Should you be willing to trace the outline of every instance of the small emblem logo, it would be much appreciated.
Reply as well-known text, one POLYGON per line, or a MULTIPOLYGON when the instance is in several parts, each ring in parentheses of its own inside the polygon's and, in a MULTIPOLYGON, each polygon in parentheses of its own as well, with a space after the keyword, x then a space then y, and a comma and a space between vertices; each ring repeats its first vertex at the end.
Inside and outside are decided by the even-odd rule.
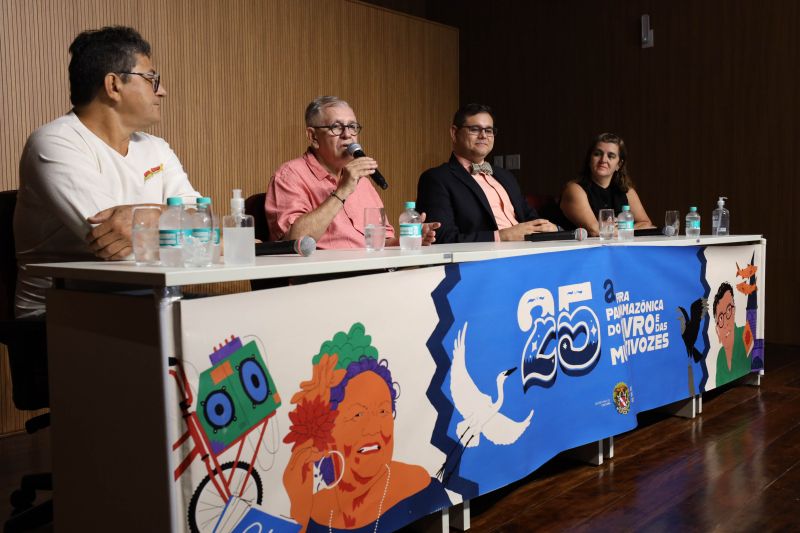
POLYGON ((621 414, 627 414, 630 410, 630 406, 633 402, 633 395, 631 390, 626 383, 620 382, 614 387, 613 394, 613 400, 617 410, 621 414))
POLYGON ((165 169, 163 163, 150 169, 144 172, 144 181, 146 182, 156 174, 161 172, 165 169))

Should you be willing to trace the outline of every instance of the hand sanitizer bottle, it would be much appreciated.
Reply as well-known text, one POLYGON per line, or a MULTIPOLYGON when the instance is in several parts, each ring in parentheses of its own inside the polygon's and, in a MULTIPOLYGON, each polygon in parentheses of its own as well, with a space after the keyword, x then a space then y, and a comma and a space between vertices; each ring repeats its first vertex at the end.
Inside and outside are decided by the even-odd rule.
POLYGON ((717 204, 719 206, 712 212, 712 235, 717 235, 722 236, 730 234, 730 212, 724 207, 725 203, 726 197, 719 197, 717 204))
POLYGON ((234 189, 232 198, 230 202, 231 214, 223 217, 223 228, 224 264, 229 265, 251 265, 255 263, 255 247, 254 218, 244 213, 244 200, 241 195, 241 189, 234 189))

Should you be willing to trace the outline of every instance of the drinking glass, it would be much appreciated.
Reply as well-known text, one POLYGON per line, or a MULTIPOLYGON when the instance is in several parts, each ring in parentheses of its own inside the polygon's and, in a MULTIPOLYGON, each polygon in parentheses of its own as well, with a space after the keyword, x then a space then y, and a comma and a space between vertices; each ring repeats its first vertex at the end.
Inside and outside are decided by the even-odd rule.
POLYGON ((680 215, 679 211, 675 210, 668 210, 665 215, 665 219, 664 234, 667 236, 678 236, 680 233, 680 215))
POLYGON ((138 206, 133 209, 132 220, 132 241, 136 266, 158 265, 160 261, 159 252, 159 218, 161 214, 161 209, 157 206, 138 206))
POLYGON ((600 209, 598 217, 599 225, 599 236, 600 240, 609 240, 613 239, 616 221, 614 211, 613 209, 600 209))
POLYGON ((364 224, 365 246, 368 251, 379 251, 384 249, 386 236, 385 217, 385 212, 384 208, 372 207, 367 207, 364 211, 364 224))

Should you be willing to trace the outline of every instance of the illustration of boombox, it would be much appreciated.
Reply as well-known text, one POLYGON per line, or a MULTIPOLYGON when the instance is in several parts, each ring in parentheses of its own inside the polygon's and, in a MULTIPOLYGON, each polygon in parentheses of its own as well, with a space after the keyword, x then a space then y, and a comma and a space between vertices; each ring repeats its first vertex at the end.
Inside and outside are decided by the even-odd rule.
POLYGON ((273 380, 269 373, 255 341, 251 341, 244 345, 239 337, 232 337, 230 341, 213 352, 210 357, 213 366, 200 375, 199 382, 197 411, 199 415, 199 419, 214 454, 218 455, 245 436, 258 424, 274 413, 280 405, 281 401, 273 380))

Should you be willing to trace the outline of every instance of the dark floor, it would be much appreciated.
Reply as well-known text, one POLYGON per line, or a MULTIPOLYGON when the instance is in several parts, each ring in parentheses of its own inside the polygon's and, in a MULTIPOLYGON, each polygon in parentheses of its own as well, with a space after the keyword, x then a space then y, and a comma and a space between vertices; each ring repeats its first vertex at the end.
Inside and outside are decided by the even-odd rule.
MULTIPOLYGON (((9 495, 18 488, 21 477, 25 474, 51 471, 49 451, 50 447, 50 432, 48 428, 31 435, 22 433, 0 438, 0 522, 4 523, 11 513, 11 505, 9 501, 9 495)), ((41 528, 41 531, 51 531, 51 528, 41 528)))
MULTIPOLYGON (((759 388, 738 384, 704 395, 703 414, 690 421, 656 412, 641 414, 639 429, 616 438, 615 457, 599 467, 588 466, 563 456, 556 457, 526 479, 472 501, 472 532, 582 531, 759 531, 800 531, 800 347, 767 345, 767 372, 759 388)), ((34 436, 20 435, 0 439, 0 520, 10 514, 7 496, 15 487, 22 473, 47 469, 48 430, 34 436)), ((440 522, 434 517, 406 529, 434 531, 440 522)))
POLYGON ((703 413, 692 421, 654 412, 641 414, 639 429, 616 438, 615 458, 598 467, 584 465, 563 456, 555 458, 526 479, 472 502, 472 530, 481 532, 570 531, 800 531, 800 347, 767 345, 767 374, 762 378, 761 387, 734 385, 704 395, 703 413))

